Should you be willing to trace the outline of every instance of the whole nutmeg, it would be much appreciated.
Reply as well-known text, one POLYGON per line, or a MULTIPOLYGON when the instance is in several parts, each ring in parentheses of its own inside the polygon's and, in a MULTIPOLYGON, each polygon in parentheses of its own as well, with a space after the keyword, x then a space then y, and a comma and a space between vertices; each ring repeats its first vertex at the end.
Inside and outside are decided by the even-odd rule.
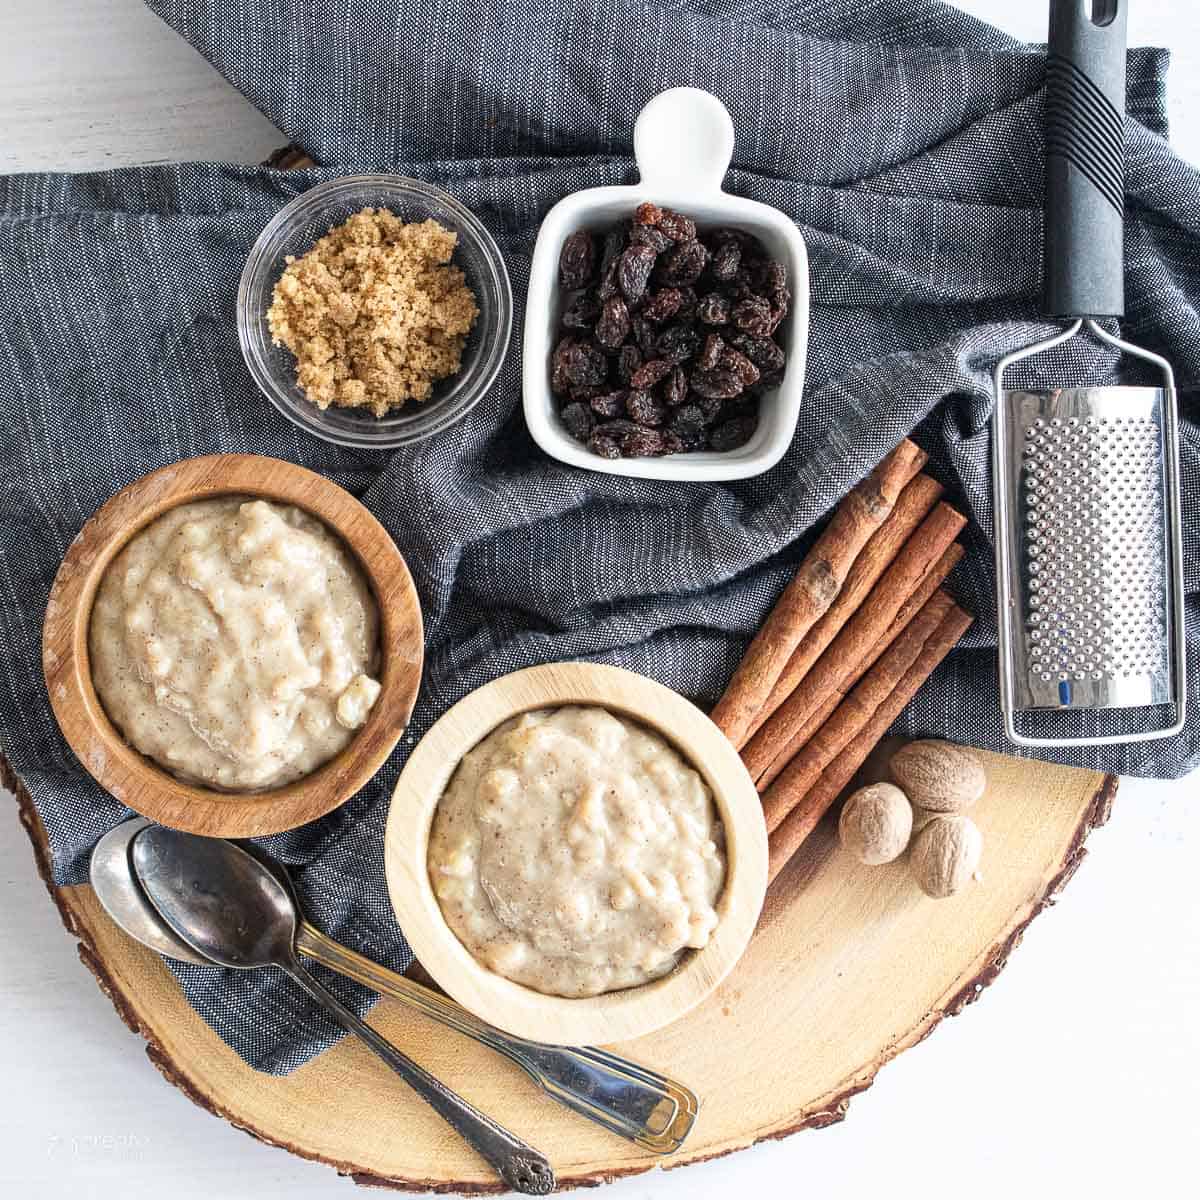
POLYGON ((933 812, 944 813, 959 812, 976 803, 984 793, 987 781, 986 772, 980 759, 968 749, 941 740, 920 740, 909 743, 896 752, 890 760, 890 774, 915 806, 933 812))
POLYGON ((912 831, 913 813, 907 797, 898 787, 887 783, 879 783, 856 790, 846 801, 839 820, 839 838, 843 847, 865 864, 876 865, 890 862, 899 857, 908 845, 912 831))
POLYGON ((938 816, 928 821, 914 839, 910 856, 910 865, 917 883, 926 894, 935 898, 947 897, 961 890, 976 873, 982 850, 983 841, 981 832, 970 818, 956 814, 938 816))

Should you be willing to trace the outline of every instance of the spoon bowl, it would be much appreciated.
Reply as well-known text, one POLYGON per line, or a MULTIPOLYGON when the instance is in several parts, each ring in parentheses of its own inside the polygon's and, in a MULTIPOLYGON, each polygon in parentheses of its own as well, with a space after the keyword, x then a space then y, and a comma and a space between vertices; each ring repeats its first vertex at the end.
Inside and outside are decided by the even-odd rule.
POLYGON ((117 925, 136 940, 162 955, 176 960, 204 966, 216 965, 210 960, 200 955, 181 939, 161 920, 136 879, 130 856, 130 846, 137 834, 152 824, 147 818, 135 817, 117 826, 104 835, 95 846, 90 858, 89 873, 90 881, 102 906, 117 925))
POLYGON ((132 842, 132 862, 138 880, 163 921, 182 941, 212 963, 236 969, 251 969, 273 965, 285 968, 295 960, 294 946, 298 917, 292 895, 268 869, 247 853, 225 841, 169 830, 160 825, 135 832, 132 842))
POLYGON ((160 826, 150 826, 134 833, 129 859, 148 900, 168 927, 196 952, 216 964, 242 970, 274 966, 284 971, 339 1025, 358 1036, 488 1161, 512 1190, 542 1196, 555 1188, 554 1172, 545 1156, 477 1109, 397 1049, 300 966, 295 946, 299 916, 291 893, 262 863, 231 842, 183 833, 160 826))

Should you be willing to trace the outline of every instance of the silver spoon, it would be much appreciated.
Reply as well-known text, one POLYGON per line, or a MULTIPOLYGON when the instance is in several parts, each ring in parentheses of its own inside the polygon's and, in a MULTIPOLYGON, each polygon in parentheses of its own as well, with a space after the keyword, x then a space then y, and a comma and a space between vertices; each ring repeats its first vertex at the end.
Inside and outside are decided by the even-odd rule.
POLYGON ((353 1013, 301 966, 294 948, 298 917, 288 889, 231 843, 151 826, 136 833, 130 852, 137 879, 164 922, 192 949, 213 962, 238 970, 274 966, 284 971, 342 1027, 360 1037, 490 1163, 509 1187, 524 1194, 545 1195, 554 1189, 555 1178, 547 1158, 468 1103, 401 1052, 353 1013))
MULTIPOLYGON (((300 919, 296 937, 297 952, 350 979, 396 1000, 502 1054, 526 1072, 548 1096, 610 1130, 658 1154, 677 1151, 691 1130, 699 1110, 699 1098, 683 1085, 617 1055, 592 1047, 551 1046, 508 1035, 474 1016, 452 1000, 341 945, 305 920, 285 868, 257 854, 253 859, 289 889, 300 919)), ((161 919, 134 877, 129 850, 134 836, 153 822, 138 816, 117 826, 102 837, 91 854, 90 881, 104 909, 127 934, 162 955, 203 966, 215 965, 179 939, 161 919)))

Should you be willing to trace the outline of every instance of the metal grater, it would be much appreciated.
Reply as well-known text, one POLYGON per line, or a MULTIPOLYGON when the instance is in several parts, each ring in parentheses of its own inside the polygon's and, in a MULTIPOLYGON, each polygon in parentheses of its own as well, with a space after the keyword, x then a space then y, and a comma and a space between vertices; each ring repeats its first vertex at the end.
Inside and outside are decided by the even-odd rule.
MULTIPOLYGON (((1002 461, 995 467, 1004 502, 997 496, 997 544, 1000 590, 1001 685, 1010 739, 1021 744, 1070 744, 1071 739, 1033 738, 1015 728, 1015 710, 1137 707, 1177 703, 1175 720, 1162 728, 1112 736, 1108 741, 1131 741, 1173 734, 1182 727, 1182 693, 1175 683, 1183 678, 1182 583, 1174 566, 1181 561, 1170 516, 1179 487, 1174 464, 1174 402, 1169 365, 1158 360, 1168 379, 1166 388, 1127 387, 1067 388, 1046 392, 1000 391, 993 432, 1002 461)), ((1011 356, 998 367, 998 375, 1019 356, 1011 356)))
POLYGON ((1177 734, 1184 725, 1186 685, 1177 410, 1173 373, 1167 360, 1107 332, 1094 318, 1123 313, 1123 118, 1117 104, 1124 94, 1125 0, 1111 0, 1109 21, 1095 21, 1081 0, 1052 0, 1047 90, 1046 307, 1051 314, 1073 318, 1067 330, 1006 356, 996 367, 993 460, 1001 698, 1008 737, 1022 746, 1061 746, 1141 741, 1177 734), (1006 391, 1002 382, 1009 366, 1056 348, 1085 331, 1103 344, 1155 366, 1163 386, 1060 388, 1047 391, 1006 391), (1069 738, 1027 728, 1037 710, 1128 709, 1171 705, 1171 715, 1150 728, 1069 738))

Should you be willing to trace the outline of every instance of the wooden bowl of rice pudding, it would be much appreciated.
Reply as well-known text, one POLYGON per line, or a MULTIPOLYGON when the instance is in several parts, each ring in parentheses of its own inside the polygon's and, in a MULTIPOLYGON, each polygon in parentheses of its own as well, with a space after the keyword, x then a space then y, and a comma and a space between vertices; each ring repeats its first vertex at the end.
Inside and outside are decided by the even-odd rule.
POLYGON ((68 551, 50 593, 43 633, 43 664, 50 700, 64 736, 88 772, 115 798, 146 817, 171 827, 210 836, 252 837, 298 827, 338 807, 365 785, 389 756, 406 727, 418 690, 424 655, 420 606, 406 564, 387 532, 362 504, 333 482, 294 464, 255 455, 219 455, 185 460, 149 474, 109 499, 90 519, 68 551))
POLYGON ((449 710, 415 747, 396 786, 386 830, 385 861, 390 897, 402 930, 424 968, 448 994, 479 1016, 515 1035, 560 1044, 608 1043, 637 1037, 678 1019, 713 992, 742 955, 759 917, 767 884, 767 837, 759 797, 736 751, 704 714, 670 689, 629 671, 586 663, 558 663, 516 672, 482 687, 449 710))

